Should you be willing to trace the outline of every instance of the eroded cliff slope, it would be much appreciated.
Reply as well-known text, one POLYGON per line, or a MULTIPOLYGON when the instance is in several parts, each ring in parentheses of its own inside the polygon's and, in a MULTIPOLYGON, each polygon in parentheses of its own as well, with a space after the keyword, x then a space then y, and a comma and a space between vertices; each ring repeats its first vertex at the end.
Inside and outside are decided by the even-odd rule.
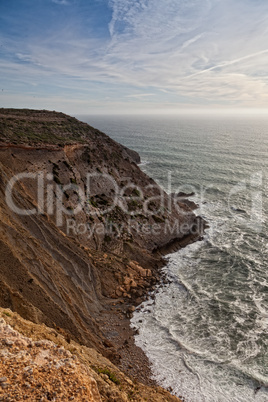
POLYGON ((199 222, 188 206, 175 196, 169 197, 154 181, 141 171, 137 164, 139 156, 90 126, 62 113, 43 111, 0 109, 0 306, 17 312, 24 318, 54 328, 68 340, 72 339, 84 345, 95 348, 109 357, 114 356, 115 349, 99 326, 99 316, 119 303, 127 310, 132 304, 136 305, 149 287, 158 280, 161 261, 160 250, 172 244, 183 243, 196 239, 200 234, 199 222))

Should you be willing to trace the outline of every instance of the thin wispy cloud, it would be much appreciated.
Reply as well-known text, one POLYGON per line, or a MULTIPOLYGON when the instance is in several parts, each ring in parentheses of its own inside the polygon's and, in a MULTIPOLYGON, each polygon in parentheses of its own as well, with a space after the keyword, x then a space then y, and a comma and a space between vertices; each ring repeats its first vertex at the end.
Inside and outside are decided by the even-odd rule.
POLYGON ((202 38, 203 34, 200 34, 190 39, 185 41, 182 45, 181 49, 180 49, 181 51, 184 50, 191 45, 197 41, 201 38, 202 38))
POLYGON ((21 90, 34 82, 36 89, 45 93, 65 95, 66 91, 76 100, 84 100, 87 94, 89 100, 108 98, 115 102, 133 99, 137 105, 152 101, 157 105, 176 104, 195 105, 252 106, 265 107, 268 99, 268 79, 267 75, 268 53, 266 46, 268 39, 268 3, 264 1, 242 0, 135 0, 92 0, 92 2, 63 0, 39 1, 44 9, 29 7, 18 9, 17 14, 6 6, 0 5, 2 39, 1 74, 2 78, 14 90, 13 82, 20 83, 21 90), (14 30, 12 35, 9 28, 13 23, 14 30), (26 23, 29 34, 25 35, 26 23), (54 7, 60 5, 70 7, 54 7), (46 85, 49 77, 50 85, 46 85), (59 14, 54 13, 58 8, 59 14), (49 3, 54 11, 50 10, 49 3))
POLYGON ((131 98, 142 98, 154 96, 154 94, 152 93, 142 93, 140 94, 131 94, 126 96, 126 97, 131 98))
POLYGON ((248 59, 255 58, 258 56, 268 53, 268 49, 265 49, 265 50, 255 53, 229 61, 223 63, 198 72, 187 77, 187 78, 191 78, 197 75, 201 74, 214 70, 224 67, 230 66, 237 63, 240 63, 248 59))
POLYGON ((53 4, 54 3, 60 5, 69 5, 70 4, 68 0, 51 0, 53 4))

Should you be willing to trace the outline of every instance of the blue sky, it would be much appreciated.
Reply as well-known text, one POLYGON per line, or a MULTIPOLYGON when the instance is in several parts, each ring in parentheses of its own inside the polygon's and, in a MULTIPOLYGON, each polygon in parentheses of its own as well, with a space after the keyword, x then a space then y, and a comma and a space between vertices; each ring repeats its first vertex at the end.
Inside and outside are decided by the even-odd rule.
POLYGON ((210 109, 216 110, 265 109, 268 104, 268 0, 28 0, 0 0, 0 107, 24 107, 57 110, 72 114, 83 113, 163 113, 210 109))

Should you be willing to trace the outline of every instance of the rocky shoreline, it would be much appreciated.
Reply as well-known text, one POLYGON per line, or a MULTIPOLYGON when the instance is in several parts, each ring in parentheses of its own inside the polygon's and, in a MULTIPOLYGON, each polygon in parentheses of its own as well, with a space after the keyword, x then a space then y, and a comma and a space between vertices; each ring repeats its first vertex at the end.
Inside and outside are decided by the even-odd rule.
MULTIPOLYGON (((98 321, 106 338, 110 340, 114 346, 116 350, 112 360, 122 371, 131 377, 149 386, 156 386, 157 384, 152 378, 151 366, 148 358, 145 354, 135 343, 135 335, 136 331, 130 327, 130 320, 135 309, 140 305, 142 301, 147 300, 157 285, 170 283, 161 269, 166 265, 165 255, 186 247, 192 243, 203 239, 204 231, 208 226, 206 222, 201 218, 197 217, 198 221, 202 222, 202 225, 199 225, 200 231, 193 235, 187 236, 183 239, 179 239, 171 244, 157 251, 160 261, 158 269, 155 273, 155 281, 147 288, 142 297, 132 298, 131 303, 128 301, 119 300, 115 306, 111 306, 111 311, 103 313, 98 321)), ((188 195, 184 194, 185 203, 187 204, 188 199, 192 194, 188 195)), ((191 201, 194 210, 199 207, 191 201)), ((180 397, 183 402, 183 396, 180 396, 180 397)))

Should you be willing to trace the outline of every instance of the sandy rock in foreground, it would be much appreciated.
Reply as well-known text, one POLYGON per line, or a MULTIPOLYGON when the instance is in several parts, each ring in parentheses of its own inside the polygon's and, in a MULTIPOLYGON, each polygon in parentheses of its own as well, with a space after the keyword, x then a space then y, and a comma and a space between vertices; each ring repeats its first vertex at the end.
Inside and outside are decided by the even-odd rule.
POLYGON ((96 381, 90 376, 86 367, 78 361, 77 357, 71 354, 70 352, 50 341, 34 341, 22 335, 7 324, 3 318, 0 318, 0 401, 20 401, 24 400, 39 401, 74 401, 97 402, 101 401, 96 381))
MULTIPOLYGON (((18 313, 0 307, 0 401, 48 401, 81 401, 124 402, 132 401, 141 402, 182 402, 184 399, 180 399, 158 386, 148 386, 127 375, 106 358, 94 349, 66 339, 60 332, 43 324, 36 324, 24 319, 18 313), (46 396, 36 397, 34 388, 35 384, 31 387, 31 381, 36 381, 37 388, 42 389, 46 396), (84 387, 93 385, 92 379, 96 380, 97 390, 94 395, 95 385, 90 388, 88 395, 84 387), (43 362, 43 368, 39 370, 41 361, 47 360, 51 367, 46 367, 43 362), (50 359, 57 354, 61 356, 56 362, 56 370, 53 362, 56 358, 50 359), (86 392, 83 394, 74 393, 80 388, 86 392), (61 394, 57 391, 57 387, 65 392, 61 394), (35 377, 36 373, 40 374, 39 381, 35 377), (59 374, 63 366, 64 375, 59 374), (69 389, 74 395, 67 394, 69 389), (21 373, 21 368, 25 370, 25 374, 21 373), (33 366, 30 366, 29 361, 33 361, 33 366), (55 397, 51 392, 58 392, 55 397), (12 390, 14 396, 9 396, 12 390), (33 355, 31 349, 36 350, 33 355), (71 387, 73 380, 75 386, 71 387), (94 399, 90 399, 91 393, 94 399), (21 356, 25 357, 24 361, 21 356)), ((128 356, 128 362, 132 364, 137 359, 140 370, 146 373, 143 359, 136 355, 136 349, 131 347, 130 342, 125 349, 128 356)), ((116 321, 111 328, 113 332, 116 327, 116 321)), ((108 325, 113 323, 111 316, 108 325)))

